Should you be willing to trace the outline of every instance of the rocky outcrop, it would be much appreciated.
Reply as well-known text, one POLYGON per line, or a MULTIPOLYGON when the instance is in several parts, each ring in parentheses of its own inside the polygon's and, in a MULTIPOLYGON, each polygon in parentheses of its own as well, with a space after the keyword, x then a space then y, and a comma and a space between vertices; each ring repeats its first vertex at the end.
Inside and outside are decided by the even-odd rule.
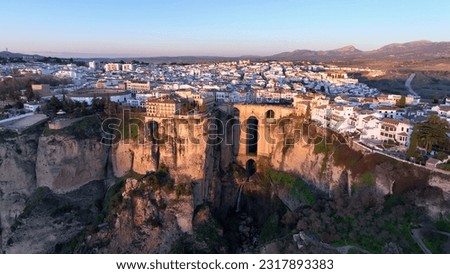
POLYGON ((289 149, 283 153, 283 145, 278 145, 269 158, 272 166, 276 169, 293 173, 298 175, 310 182, 314 184, 314 186, 326 192, 336 187, 340 184, 347 184, 347 172, 345 167, 334 165, 333 158, 323 154, 314 154, 314 144, 299 143, 294 145, 289 149))
POLYGON ((103 145, 96 139, 77 139, 72 136, 54 134, 49 136, 41 136, 39 139, 39 144, 37 152, 36 171, 37 186, 40 187, 46 186, 56 192, 62 193, 76 189, 91 181, 105 179, 106 175, 106 167, 109 147, 103 145))
POLYGON ((436 173, 435 173, 431 175, 429 180, 428 182, 430 186, 438 187, 438 188, 442 189, 442 190, 447 197, 450 197, 450 176, 442 174, 436 173))
POLYGON ((111 225, 101 229, 99 232, 92 235, 86 240, 86 246, 89 252, 100 253, 168 253, 172 248, 175 242, 184 234, 192 234, 193 230, 192 226, 192 222, 194 211, 191 195, 181 195, 175 191, 167 191, 150 184, 146 181, 141 181, 133 179, 128 179, 123 188, 119 193, 121 202, 118 207, 111 209, 111 225))
MULTIPOLYGON (((294 194, 291 188, 264 176, 271 170, 286 171, 292 178, 303 177, 308 187, 319 193, 318 189, 332 196, 335 189, 346 189, 350 195, 359 184, 375 186, 380 197, 386 194, 401 193, 413 188, 431 186, 442 189, 448 200, 448 179, 391 159, 381 158, 374 154, 355 154, 347 147, 342 151, 338 151, 345 145, 326 148, 325 152, 315 151, 315 145, 299 142, 293 145, 286 145, 287 130, 278 135, 274 145, 264 145, 264 152, 257 157, 245 156, 241 159, 254 158, 258 167, 256 175, 250 176, 243 166, 236 163, 241 155, 234 151, 231 144, 207 137, 224 130, 226 139, 231 140, 232 128, 221 128, 230 116, 221 112, 212 113, 216 119, 203 118, 193 121, 163 120, 166 135, 157 142, 146 140, 145 145, 124 140, 112 146, 103 146, 98 139, 98 134, 82 138, 78 136, 61 132, 43 135, 39 134, 24 134, 0 147, 0 200, 1 210, 0 221, 3 249, 15 253, 25 252, 28 245, 33 247, 29 252, 158 253, 179 252, 254 252, 258 246, 258 232, 277 207, 295 212, 304 207, 312 206, 294 194), (80 206, 69 203, 67 208, 65 197, 77 189, 84 189, 89 182, 99 180, 96 184, 110 186, 118 179, 128 176, 141 179, 128 179, 116 196, 117 200, 103 202, 103 212, 96 221, 94 230, 80 236, 80 232, 86 231, 86 212, 77 213, 79 208, 93 212, 92 205, 98 202, 90 199, 90 206, 80 206), (162 184, 149 183, 146 178, 162 171, 170 171, 170 180, 162 184), (69 251, 65 249, 76 235, 83 245, 69 251), (43 197, 36 194, 29 196, 38 187, 45 189, 43 197), (46 238, 41 243, 31 236, 36 234, 32 230, 46 238), (232 238, 236 241, 228 245, 216 239, 232 238), (26 201, 33 206, 25 210, 27 215, 17 218, 24 210, 26 201), (111 168, 115 176, 109 176, 111 168), (108 184, 103 183, 108 175, 108 184), (14 231, 9 230, 14 223, 14 231), (350 156, 343 160, 342 155, 350 156), (53 202, 58 208, 51 207, 53 202)), ((439 204, 432 204, 436 217, 446 208, 440 199, 439 204)), ((427 206, 428 197, 434 193, 423 194, 423 204, 427 206)), ((99 189, 97 198, 104 197, 104 189, 99 189)), ((272 219, 279 223, 282 216, 277 215, 272 219)))
POLYGON ((204 178, 203 170, 205 163, 206 142, 203 139, 203 127, 207 120, 200 121, 195 124, 185 124, 173 119, 169 120, 162 120, 166 129, 166 134, 157 145, 147 141, 142 145, 130 140, 122 141, 113 146, 113 165, 116 178, 120 177, 131 171, 141 174, 157 170, 161 164, 172 170, 178 171, 173 174, 175 181, 200 180, 204 178), (193 128, 188 130, 188 126, 193 128), (198 142, 192 141, 197 140, 198 142))
POLYGON ((10 228, 24 209, 27 197, 33 192, 36 186, 35 166, 38 144, 38 140, 39 134, 32 133, 30 134, 22 135, 1 143, 0 146, 0 232, 0 253, 2 252, 10 233, 10 228))
POLYGON ((103 181, 97 181, 86 184, 78 190, 63 194, 57 194, 46 187, 37 188, 35 192, 27 199, 26 206, 22 213, 16 219, 11 228, 12 233, 5 238, 6 244, 4 250, 7 253, 11 253, 15 254, 22 253, 28 254, 33 253, 71 253, 77 242, 68 243, 81 232, 85 229, 86 225, 92 222, 99 214, 96 201, 103 198, 104 192, 103 181))
MULTIPOLYGON (((215 144, 216 140, 208 140, 206 132, 214 132, 208 129, 212 123, 217 123, 218 120, 227 118, 225 114, 218 113, 218 119, 208 119, 204 118, 194 121, 176 120, 162 120, 167 134, 156 144, 147 141, 143 144, 138 144, 132 141, 120 142, 112 147, 114 173, 116 177, 121 177, 131 171, 142 175, 148 172, 157 170, 161 166, 167 167, 170 171, 175 183, 195 183, 194 192, 195 205, 199 205, 206 201, 214 202, 220 188, 218 174, 222 170, 227 169, 229 164, 233 161, 232 151, 228 145, 223 142, 215 144)), ((217 129, 216 125, 213 128, 217 129)))

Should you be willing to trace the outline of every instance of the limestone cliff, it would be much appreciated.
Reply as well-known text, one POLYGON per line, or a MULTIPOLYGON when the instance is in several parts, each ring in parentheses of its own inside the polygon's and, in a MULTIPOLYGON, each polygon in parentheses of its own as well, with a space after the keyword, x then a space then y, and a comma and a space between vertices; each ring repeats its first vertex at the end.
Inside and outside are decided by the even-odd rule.
POLYGON ((91 181, 105 179, 106 173, 106 166, 108 155, 108 147, 103 145, 96 139, 77 139, 73 136, 61 135, 55 134, 48 136, 41 136, 39 139, 36 164, 36 178, 38 187, 46 186, 57 192, 65 192, 76 189, 91 181))
POLYGON ((36 186, 35 164, 38 146, 39 133, 31 133, 11 138, 0 143, 0 254, 10 233, 10 228, 24 209, 27 197, 33 192, 36 186))
MULTIPOLYGON (((142 144, 128 140, 122 140, 112 148, 112 158, 115 177, 121 177, 131 171, 140 174, 145 174, 148 172, 157 170, 159 166, 163 165, 169 169, 176 183, 189 183, 194 182, 198 183, 196 189, 195 193, 196 204, 200 204, 204 200, 214 200, 210 197, 214 191, 212 185, 215 177, 220 168, 225 168, 232 160, 231 150, 224 144, 213 144, 218 141, 213 139, 208 139, 207 132, 212 133, 208 129, 212 124, 218 121, 204 118, 194 121, 189 121, 173 119, 159 121, 165 126, 165 133, 157 143, 153 143, 147 140, 142 144)), ((217 130, 216 125, 213 128, 217 130)))
POLYGON ((132 140, 121 140, 118 144, 114 145, 113 151, 113 166, 116 177, 120 177, 131 171, 141 174, 156 170, 161 163, 171 169, 178 171, 174 175, 177 181, 187 177, 193 180, 203 179, 203 170, 205 159, 206 144, 203 139, 203 128, 207 122, 203 120, 196 123, 184 123, 175 119, 167 119, 160 121, 165 127, 165 131, 158 143, 153 143, 146 138, 144 143, 139 144, 132 140))
POLYGON ((340 184, 346 184, 347 176, 347 170, 343 167, 335 165, 332 160, 328 161, 327 159, 327 155, 314 153, 314 145, 308 144, 302 144, 300 143, 295 145, 284 153, 282 146, 277 146, 270 158, 271 159, 270 164, 276 169, 282 170, 296 174, 297 174, 306 180, 313 183, 318 188, 326 192, 340 184))
MULTIPOLYGON (((184 241, 191 243, 192 251, 239 252, 255 251, 258 244, 258 234, 270 216, 274 214, 273 223, 278 223, 282 215, 275 212, 288 209, 293 212, 312 205, 303 193, 291 194, 292 187, 280 184, 270 176, 270 170, 280 170, 289 173, 289 181, 297 183, 296 178, 302 178, 308 187, 316 194, 320 192, 332 196, 335 190, 344 189, 350 197, 361 185, 375 188, 378 196, 401 193, 414 189, 424 189, 431 186, 444 192, 433 192, 440 202, 430 204, 427 194, 423 194, 422 204, 431 208, 435 217, 448 208, 442 200, 448 199, 448 178, 375 153, 357 151, 350 143, 333 141, 329 145, 305 139, 290 145, 289 140, 295 139, 294 126, 260 124, 262 132, 276 131, 273 143, 261 143, 257 154, 251 155, 245 151, 246 141, 232 138, 238 135, 228 123, 229 115, 219 111, 211 114, 212 119, 202 118, 193 120, 160 119, 160 132, 157 140, 145 136, 145 142, 141 144, 131 140, 122 140, 110 147, 100 144, 101 132, 97 131, 86 134, 86 129, 95 128, 91 125, 75 124, 72 128, 60 131, 29 133, 4 141, 0 147, 0 211, 1 243, 10 252, 23 252, 28 244, 34 245, 33 252, 154 252, 167 253, 184 241), (65 196, 77 189, 83 189, 92 180, 99 185, 112 186, 107 192, 99 186, 94 197, 89 197, 90 204, 81 206, 70 204, 70 208, 65 207, 65 196), (209 237, 233 239, 239 237, 245 248, 236 247, 234 241, 225 248, 205 244, 205 229, 209 237), (59 235, 41 245, 28 236, 35 226, 45 237, 55 232, 59 235), (95 229, 77 239, 84 245, 68 251, 64 249, 79 232, 86 231, 86 225, 93 225, 95 229), (162 183, 146 180, 163 169, 171 175, 162 183), (27 212, 14 227, 15 231, 10 229, 24 209, 27 199, 33 205, 30 210, 39 209, 37 213, 27 212), (195 212, 208 205, 198 219, 217 219, 219 223, 199 221, 200 228, 194 224, 195 212), (113 183, 120 178, 126 183, 114 193, 115 200, 109 196, 113 183), (43 206, 37 207, 32 201, 45 188, 43 206), (71 214, 77 216, 67 235, 63 235, 65 221, 72 222, 71 214), (86 209, 99 215, 96 220, 85 220, 86 209), (256 175, 250 174, 249 160, 256 161, 256 175), (54 217, 44 212, 70 210, 54 217), (61 209, 49 207, 48 201, 56 201, 61 209), (45 224, 54 221, 58 222, 45 230, 45 224), (239 226, 237 237, 235 223, 239 226), (111 168, 115 176, 109 176, 111 168), (38 187, 39 191, 29 198, 38 187), (102 213, 97 212, 102 206, 102 213)), ((245 130, 241 129, 240 135, 246 136, 245 130)), ((298 116, 293 121, 299 122, 298 116)))
POLYGON ((91 234, 84 240, 83 244, 89 252, 102 253, 169 253, 176 240, 186 233, 193 234, 192 220, 194 213, 192 197, 184 186, 180 186, 177 192, 170 187, 171 181, 161 182, 153 179, 145 180, 127 179, 122 188, 112 196, 111 201, 105 201, 108 207, 110 224, 102 227, 99 232, 91 234))
POLYGON ((64 253, 71 252, 65 244, 70 241, 86 228, 99 214, 96 202, 104 197, 104 186, 102 181, 96 181, 85 185, 74 191, 61 194, 57 194, 46 187, 37 188, 35 192, 27 199, 26 206, 22 213, 16 218, 14 223, 11 227, 11 232, 5 240, 4 252, 13 254, 22 253, 28 254, 33 253, 64 253))

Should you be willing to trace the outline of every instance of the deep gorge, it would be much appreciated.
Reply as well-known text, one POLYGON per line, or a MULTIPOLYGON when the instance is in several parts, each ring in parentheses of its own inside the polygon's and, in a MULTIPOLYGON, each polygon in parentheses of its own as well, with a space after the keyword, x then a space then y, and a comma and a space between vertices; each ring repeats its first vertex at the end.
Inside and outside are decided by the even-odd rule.
MULTIPOLYGON (((166 133, 159 143, 150 139, 143 145, 132 139, 109 147, 101 144, 102 133, 97 118, 90 118, 58 131, 51 131, 45 126, 33 129, 21 135, 1 137, 0 159, 1 251, 8 253, 178 253, 215 253, 340 252, 336 246, 355 246, 371 252, 420 252, 409 236, 410 224, 434 223, 448 209, 448 186, 449 178, 375 154, 359 152, 349 144, 332 143, 323 147, 317 139, 294 143, 296 126, 303 123, 302 118, 294 117, 291 123, 271 125, 270 129, 279 131, 273 144, 256 148, 268 154, 249 158, 253 163, 239 161, 241 147, 209 137, 213 133, 229 140, 236 136, 232 126, 222 126, 233 117, 221 111, 214 111, 212 118, 187 121, 165 120, 166 133), (299 243, 299 233, 310 235, 315 241, 299 243), (373 245, 368 242, 371 234, 381 236, 373 245), (38 245, 30 235, 38 235, 43 238, 38 245)), ((329 133, 317 131, 314 136, 327 138, 329 133)))

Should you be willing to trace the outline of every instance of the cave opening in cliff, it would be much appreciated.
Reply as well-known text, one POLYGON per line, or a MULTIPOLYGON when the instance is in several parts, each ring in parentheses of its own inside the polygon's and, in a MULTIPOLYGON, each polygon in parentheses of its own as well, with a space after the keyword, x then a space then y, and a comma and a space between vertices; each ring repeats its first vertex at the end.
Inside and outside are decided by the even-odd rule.
POLYGON ((256 173, 256 162, 252 159, 251 159, 246 162, 246 169, 248 177, 249 177, 256 173))
POLYGON ((158 122, 154 121, 152 121, 148 123, 149 133, 149 137, 150 141, 152 144, 156 144, 159 139, 158 133, 159 127, 159 126, 158 122))
POLYGON ((247 154, 250 155, 255 155, 257 154, 258 144, 258 120, 256 117, 252 116, 248 118, 247 123, 247 154))

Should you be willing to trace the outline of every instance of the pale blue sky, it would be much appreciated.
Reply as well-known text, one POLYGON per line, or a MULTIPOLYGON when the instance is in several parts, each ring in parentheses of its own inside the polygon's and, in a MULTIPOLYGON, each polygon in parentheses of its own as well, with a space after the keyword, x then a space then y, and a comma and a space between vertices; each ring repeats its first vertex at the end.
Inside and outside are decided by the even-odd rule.
POLYGON ((301 0, 262 1, 250 0, 189 0, 144 1, 132 0, 84 1, 53 1, 49 0, 31 1, 0 0, 0 50, 7 48, 13 52, 38 53, 47 55, 100 56, 151 56, 204 55, 237 56, 249 54, 266 55, 298 49, 312 49, 319 50, 336 48, 351 44, 363 50, 374 49, 389 43, 427 39, 434 41, 450 41, 450 1, 446 0, 405 0, 355 1, 301 0))

